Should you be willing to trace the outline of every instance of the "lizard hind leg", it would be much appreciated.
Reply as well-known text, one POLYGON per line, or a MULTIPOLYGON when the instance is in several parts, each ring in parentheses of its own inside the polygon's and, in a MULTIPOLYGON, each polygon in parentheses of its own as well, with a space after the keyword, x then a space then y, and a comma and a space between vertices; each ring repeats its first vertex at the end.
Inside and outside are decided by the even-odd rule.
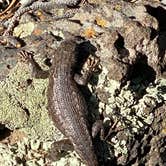
POLYGON ((47 158, 49 158, 51 160, 57 160, 61 158, 63 154, 64 155, 65 155, 69 152, 66 151, 73 151, 74 149, 73 145, 72 144, 69 139, 65 139, 57 141, 56 141, 52 144, 50 150, 49 148, 49 153, 47 154, 47 158))
POLYGON ((97 120, 92 126, 92 136, 94 139, 99 132, 100 132, 100 136, 101 140, 104 140, 104 132, 103 121, 101 120, 97 120))

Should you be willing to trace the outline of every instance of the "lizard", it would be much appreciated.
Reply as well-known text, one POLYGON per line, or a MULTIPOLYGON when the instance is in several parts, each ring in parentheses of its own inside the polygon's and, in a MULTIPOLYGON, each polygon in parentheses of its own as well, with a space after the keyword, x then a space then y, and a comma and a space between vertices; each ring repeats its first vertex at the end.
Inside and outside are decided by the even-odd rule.
POLYGON ((86 102, 78 87, 77 83, 81 84, 85 84, 87 80, 91 75, 99 61, 99 59, 93 58, 91 60, 88 68, 84 72, 83 76, 75 73, 76 62, 77 48, 77 42, 73 39, 68 39, 61 43, 60 47, 57 50, 53 58, 52 67, 51 65, 50 71, 43 71, 34 59, 33 54, 25 51, 21 51, 20 54, 30 65, 33 77, 46 79, 49 75, 49 82, 47 94, 48 102, 48 111, 49 115, 55 124, 58 129, 70 140, 73 145, 75 150, 82 160, 87 166, 99 166, 92 141, 92 137, 89 130, 89 125, 87 120, 87 116, 88 112, 86 102))

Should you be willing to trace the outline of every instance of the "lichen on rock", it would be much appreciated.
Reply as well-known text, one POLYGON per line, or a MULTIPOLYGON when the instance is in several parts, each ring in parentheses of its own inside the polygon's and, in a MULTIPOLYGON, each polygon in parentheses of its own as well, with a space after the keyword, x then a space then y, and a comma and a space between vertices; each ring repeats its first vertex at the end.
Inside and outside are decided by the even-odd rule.
MULTIPOLYGON (((109 135, 105 141, 111 155, 111 158, 99 154, 99 159, 105 164, 110 158, 116 161, 116 165, 161 165, 166 163, 164 157, 165 151, 163 150, 166 125, 165 120, 166 84, 165 73, 166 60, 165 49, 165 24, 163 20, 166 16, 165 7, 162 2, 149 0, 129 1, 122 0, 118 1, 99 1, 91 0, 92 6, 81 6, 77 13, 71 18, 66 20, 51 20, 52 16, 56 12, 52 10, 44 12, 39 17, 36 13, 25 15, 21 20, 18 27, 14 29, 15 34, 25 42, 25 49, 34 52, 34 57, 44 69, 48 69, 51 59, 59 45, 60 41, 69 36, 80 36, 90 41, 96 49, 96 54, 100 59, 100 72, 94 74, 88 86, 91 96, 86 97, 88 105, 92 115, 92 119, 98 118, 102 113, 106 136, 114 121, 118 120, 114 131, 109 135), (24 29, 28 24, 32 28, 24 29), (158 160, 153 161, 156 155, 158 160), (24 30, 28 32, 25 35, 24 30), (49 21, 45 20, 47 17, 49 21)), ((83 165, 79 158, 72 150, 67 152, 60 151, 57 156, 53 153, 53 158, 50 160, 47 155, 51 154, 51 144, 58 140, 62 140, 64 137, 56 128, 48 116, 47 107, 47 92, 48 80, 36 79, 31 77, 28 65, 19 60, 15 61, 13 57, 18 50, 10 49, 3 46, 0 53, 0 66, 2 70, 0 77, 0 124, 2 124, 11 131, 9 136, 0 140, 0 164, 15 165, 58 165, 58 166, 67 164, 74 165, 83 165), (25 134, 18 134, 20 132, 25 134)), ((0 132, 4 130, 0 128, 0 132)), ((20 57, 15 58, 20 60, 20 57)), ((64 10, 59 12, 65 12, 64 10)))

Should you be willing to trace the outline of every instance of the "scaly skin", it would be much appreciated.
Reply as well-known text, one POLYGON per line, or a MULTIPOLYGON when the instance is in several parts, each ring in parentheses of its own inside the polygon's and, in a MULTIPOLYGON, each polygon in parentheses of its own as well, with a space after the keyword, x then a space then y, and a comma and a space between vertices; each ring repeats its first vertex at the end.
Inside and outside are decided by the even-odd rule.
POLYGON ((77 84, 74 79, 74 71, 72 70, 75 64, 74 58, 75 54, 75 45, 76 47, 75 41, 67 41, 62 43, 60 49, 58 49, 57 53, 54 57, 50 75, 49 79, 48 98, 48 105, 49 113, 56 125, 70 140, 74 146, 75 150, 83 161, 84 161, 87 166, 97 166, 98 164, 94 151, 90 134, 89 133, 87 125, 87 108, 86 103, 82 95, 77 86, 77 84))
MULTIPOLYGON (((76 49, 76 43, 75 39, 70 39, 63 42, 57 50, 54 56, 53 61, 49 75, 48 98, 48 109, 49 115, 52 119, 56 126, 65 136, 69 138, 69 139, 73 145, 75 150, 80 157, 87 166, 97 166, 99 165, 95 154, 90 133, 89 134, 87 119, 87 105, 84 98, 81 93, 75 80, 80 83, 84 80, 80 77, 81 82, 78 80, 79 76, 75 74, 74 69, 76 64, 75 59, 76 52, 75 47, 76 49)), ((35 62, 31 53, 21 52, 21 56, 22 56, 27 60, 31 67, 31 71, 33 72, 33 76, 37 78, 46 78, 48 74, 48 71, 42 71, 39 65, 35 62)), ((87 79, 89 77, 88 70, 85 74, 87 79)), ((93 65, 96 66, 92 62, 90 69, 93 70, 93 65)))

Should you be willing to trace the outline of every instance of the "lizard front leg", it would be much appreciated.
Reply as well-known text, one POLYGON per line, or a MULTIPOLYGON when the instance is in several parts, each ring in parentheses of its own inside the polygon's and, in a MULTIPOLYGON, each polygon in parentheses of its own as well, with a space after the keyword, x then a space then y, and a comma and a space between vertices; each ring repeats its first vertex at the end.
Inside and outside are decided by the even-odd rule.
MULTIPOLYGON (((89 57, 83 66, 82 73, 82 75, 76 74, 74 76, 74 80, 78 83, 76 84, 82 85, 86 85, 89 80, 98 67, 99 63, 99 58, 91 55, 89 57)), ((92 126, 92 133, 91 133, 93 138, 97 135, 99 131, 101 131, 100 136, 103 140, 104 135, 103 120, 101 119, 97 120, 96 121, 92 126)))
POLYGON ((99 58, 94 56, 90 56, 87 60, 83 66, 81 75, 79 74, 75 74, 74 76, 74 80, 75 80, 77 84, 82 85, 86 85, 90 79, 92 75, 96 70, 98 66, 99 62, 99 58))
POLYGON ((19 54, 25 62, 29 64, 30 69, 32 77, 37 78, 41 78, 43 79, 48 78, 49 74, 49 70, 44 71, 36 61, 35 62, 34 55, 32 53, 25 51, 21 51, 19 54))

